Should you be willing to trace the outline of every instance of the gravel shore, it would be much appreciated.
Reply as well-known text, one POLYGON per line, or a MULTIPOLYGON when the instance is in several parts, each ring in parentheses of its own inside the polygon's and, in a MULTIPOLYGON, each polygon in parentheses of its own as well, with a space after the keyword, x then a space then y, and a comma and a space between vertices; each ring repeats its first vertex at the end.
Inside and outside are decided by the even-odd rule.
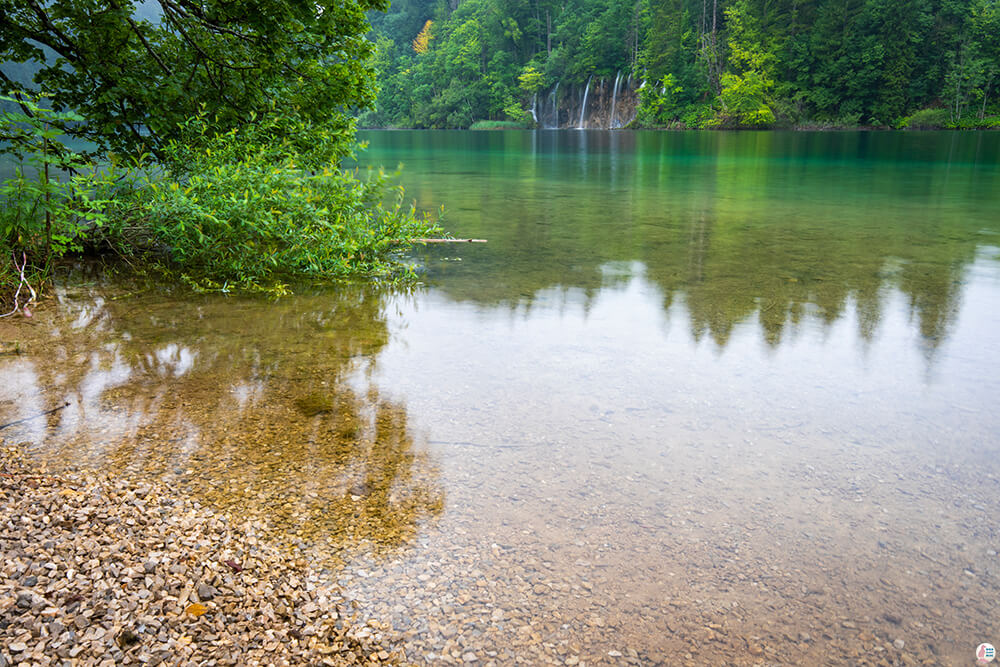
POLYGON ((88 473, 49 475, 14 447, 4 445, 0 455, 0 665, 192 665, 399 664, 399 654, 392 651, 385 627, 375 621, 363 622, 352 615, 350 602, 302 559, 275 548, 258 537, 252 524, 238 525, 159 484, 88 473))

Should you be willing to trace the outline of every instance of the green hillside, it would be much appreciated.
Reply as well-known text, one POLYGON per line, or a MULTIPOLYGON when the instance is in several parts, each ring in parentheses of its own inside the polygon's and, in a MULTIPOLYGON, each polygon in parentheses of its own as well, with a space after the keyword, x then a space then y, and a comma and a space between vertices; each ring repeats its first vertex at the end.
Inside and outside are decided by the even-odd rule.
POLYGON ((770 127, 775 126, 996 127, 1000 108, 1000 3, 996 0, 537 0, 394 0, 387 14, 371 13, 381 90, 377 110, 361 117, 364 125, 377 127, 464 128, 478 121, 510 121, 526 127, 616 127, 624 125, 655 127, 770 127))

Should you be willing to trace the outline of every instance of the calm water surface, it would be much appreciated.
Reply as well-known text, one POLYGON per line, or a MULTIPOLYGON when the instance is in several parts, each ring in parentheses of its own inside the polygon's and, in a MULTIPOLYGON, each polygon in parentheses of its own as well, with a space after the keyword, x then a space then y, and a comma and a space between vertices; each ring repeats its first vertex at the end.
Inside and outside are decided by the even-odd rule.
POLYGON ((421 209, 446 208, 446 227, 457 237, 487 238, 488 244, 430 245, 413 255, 423 284, 409 291, 361 285, 309 291, 275 304, 240 297, 168 295, 77 279, 66 284, 25 355, 0 357, 0 417, 9 422, 69 402, 59 413, 4 430, 8 439, 31 442, 40 457, 165 476, 206 502, 254 517, 288 542, 346 564, 337 576, 365 612, 391 621, 414 662, 699 664, 969 664, 979 642, 1000 643, 1000 534, 1000 235, 1000 133, 660 133, 554 132, 371 132, 362 164, 405 164, 402 181, 421 209))

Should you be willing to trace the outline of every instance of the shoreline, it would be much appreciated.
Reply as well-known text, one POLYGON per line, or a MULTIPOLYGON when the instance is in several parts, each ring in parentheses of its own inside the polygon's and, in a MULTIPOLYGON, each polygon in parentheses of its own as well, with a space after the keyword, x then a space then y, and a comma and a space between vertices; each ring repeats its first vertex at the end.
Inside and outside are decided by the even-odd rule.
POLYGON ((164 484, 81 471, 52 475, 38 466, 18 447, 5 443, 0 450, 0 565, 0 666, 35 663, 97 665, 206 663, 225 665, 282 664, 401 664, 403 651, 393 649, 386 624, 358 619, 332 578, 313 571, 303 558, 286 553, 260 537, 253 524, 236 522, 178 494, 164 484))
POLYGON ((663 132, 667 133, 684 132, 714 133, 725 132, 761 132, 774 133, 797 132, 814 132, 818 133, 837 132, 917 133, 944 132, 966 133, 979 132, 1000 132, 1000 127, 968 128, 897 128, 877 126, 796 125, 787 127, 762 127, 758 128, 742 127, 695 128, 681 127, 624 127, 611 129, 605 128, 530 128, 526 127, 442 128, 382 127, 358 127, 357 131, 382 131, 386 132, 403 131, 438 132, 503 132, 507 131, 528 132, 544 131, 549 132, 663 132))

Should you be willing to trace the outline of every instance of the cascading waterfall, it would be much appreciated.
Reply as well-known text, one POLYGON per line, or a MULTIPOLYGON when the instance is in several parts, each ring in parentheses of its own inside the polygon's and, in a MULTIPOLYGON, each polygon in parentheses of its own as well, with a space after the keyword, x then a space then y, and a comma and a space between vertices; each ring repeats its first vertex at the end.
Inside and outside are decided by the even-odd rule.
POLYGON ((537 125, 538 121, 537 104, 537 90, 533 95, 532 103, 531 108, 531 113, 533 118, 533 122, 537 125))
POLYGON ((580 116, 578 125, 577 129, 584 129, 583 125, 584 121, 584 116, 586 108, 589 91, 589 87, 592 79, 592 75, 588 79, 585 90, 581 107, 580 116))
POLYGON ((613 93, 611 109, 609 121, 609 129, 614 129, 619 126, 615 125, 616 104, 621 78, 621 72, 619 71, 617 75, 613 89, 613 93))
POLYGON ((558 99, 557 94, 560 83, 558 80, 550 96, 552 113, 551 111, 551 122, 546 127, 546 129, 558 129, 558 99))
MULTIPOLYGON (((634 122, 638 115, 638 103, 633 107, 633 112, 631 117, 625 125, 626 126, 634 122)), ((646 83, 646 79, 640 80, 639 86, 636 90, 636 95, 640 91, 645 87, 647 82, 646 83)), ((631 84, 632 79, 631 74, 629 79, 631 84)))

